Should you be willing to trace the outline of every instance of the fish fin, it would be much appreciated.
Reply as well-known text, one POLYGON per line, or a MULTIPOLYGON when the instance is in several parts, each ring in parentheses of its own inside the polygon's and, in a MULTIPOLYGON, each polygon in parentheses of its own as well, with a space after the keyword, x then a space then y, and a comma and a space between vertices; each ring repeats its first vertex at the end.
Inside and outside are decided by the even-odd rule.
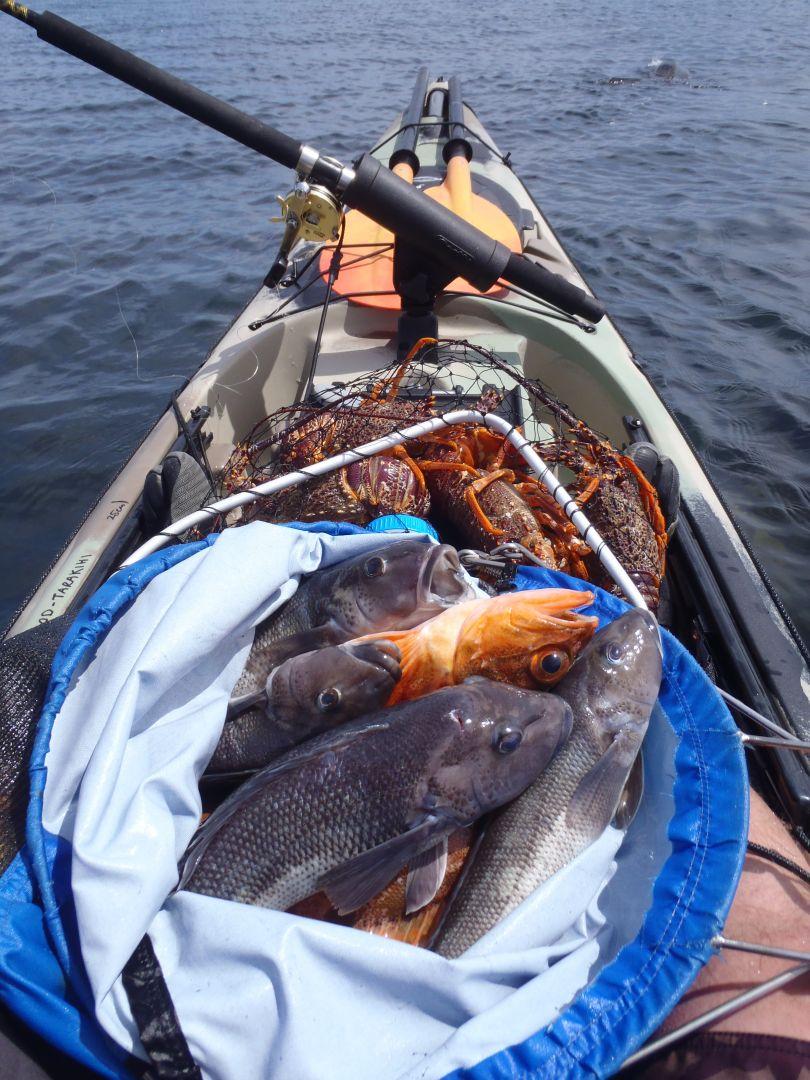
MULTIPOLYGON (((319 626, 308 629, 281 639, 277 641, 260 651, 263 655, 267 666, 264 670, 272 670, 286 660, 298 655, 328 646, 340 644, 342 638, 335 624, 330 621, 319 626)), ((251 660, 249 655, 246 671, 251 660)))
POLYGON ((634 819, 642 799, 644 788, 644 771, 643 756, 639 752, 633 764, 618 803, 612 823, 617 829, 626 830, 634 819))
POLYGON ((422 665, 423 655, 420 638, 416 632, 406 632, 405 638, 397 642, 401 655, 400 663, 401 681, 404 686, 409 684, 422 665))
POLYGON ((363 906, 380 893, 404 866, 424 851, 438 831, 447 830, 447 823, 432 815, 420 824, 400 835, 352 858, 322 876, 317 884, 327 895, 340 915, 345 915, 363 906))
POLYGON ((619 739, 615 739, 596 764, 580 781, 573 793, 566 814, 566 824, 572 828, 578 828, 595 836, 599 835, 612 820, 630 771, 626 749, 619 739))
POLYGON ((436 846, 421 853, 410 861, 405 894, 405 914, 409 915, 427 905, 435 896, 443 882, 447 867, 448 855, 448 839, 445 835, 436 846))
POLYGON ((264 688, 263 689, 247 694, 237 696, 230 699, 227 707, 226 718, 226 722, 234 719, 254 706, 259 707, 266 706, 267 703, 266 692, 264 688))

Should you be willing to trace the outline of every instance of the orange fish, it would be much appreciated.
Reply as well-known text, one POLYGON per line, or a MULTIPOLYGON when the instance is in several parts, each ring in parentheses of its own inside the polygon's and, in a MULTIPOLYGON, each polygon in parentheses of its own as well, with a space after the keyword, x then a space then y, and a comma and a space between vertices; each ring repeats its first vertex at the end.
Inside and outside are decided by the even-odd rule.
POLYGON ((357 639, 364 642, 386 639, 394 642, 400 648, 402 675, 388 701, 390 705, 420 697, 446 686, 459 684, 470 675, 478 675, 530 689, 547 688, 563 677, 598 625, 597 618, 579 614, 571 610, 592 604, 594 593, 560 589, 539 589, 507 593, 493 598, 476 599, 457 604, 411 630, 382 632, 357 639))

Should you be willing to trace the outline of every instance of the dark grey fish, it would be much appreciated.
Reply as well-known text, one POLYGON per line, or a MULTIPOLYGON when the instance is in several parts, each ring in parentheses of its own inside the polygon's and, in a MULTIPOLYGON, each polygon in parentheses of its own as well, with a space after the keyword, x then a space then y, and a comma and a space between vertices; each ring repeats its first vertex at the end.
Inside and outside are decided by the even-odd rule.
POLYGON ((479 677, 397 706, 321 736, 293 750, 243 785, 210 816, 192 841, 182 864, 179 889, 283 910, 323 888, 340 912, 351 912, 380 892, 406 863, 411 865, 406 894, 410 911, 429 903, 443 878, 449 833, 518 795, 538 776, 570 732, 571 710, 559 696, 515 688, 479 677))
POLYGON ((263 690, 270 672, 286 659, 324 646, 340 644, 365 634, 392 629, 409 629, 457 602, 473 598, 474 591, 463 576, 456 551, 448 545, 432 545, 417 539, 387 544, 306 577, 290 600, 258 626, 246 665, 233 690, 230 716, 252 705, 251 696, 263 690))
POLYGON ((227 719, 219 742, 205 773, 208 779, 261 770, 282 753, 301 742, 380 708, 384 705, 400 676, 400 650, 392 642, 381 641, 374 643, 348 643, 316 650, 286 660, 272 671, 263 690, 250 697, 250 707, 239 715, 227 719))
POLYGON ((554 691, 572 707, 573 727, 569 740, 545 772, 519 798, 499 812, 486 829, 474 861, 450 907, 433 946, 443 957, 458 957, 599 836, 614 818, 645 734, 660 685, 662 656, 656 620, 648 612, 631 611, 598 632, 554 691))

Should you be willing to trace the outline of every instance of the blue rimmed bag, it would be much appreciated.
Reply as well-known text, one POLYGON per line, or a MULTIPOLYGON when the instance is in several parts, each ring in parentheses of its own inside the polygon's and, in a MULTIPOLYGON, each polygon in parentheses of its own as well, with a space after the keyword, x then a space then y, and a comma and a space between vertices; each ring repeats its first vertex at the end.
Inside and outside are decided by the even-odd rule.
MULTIPOLYGON (((0 881, 0 994, 27 1023, 81 1061, 111 1075, 126 1075, 126 1054, 145 1057, 144 1041, 163 1068, 214 1077, 408 1077, 608 1074, 647 1037, 673 1006, 711 952, 711 938, 720 930, 741 870, 747 826, 747 775, 736 727, 707 678, 676 640, 664 633, 664 681, 644 746, 646 785, 641 809, 624 837, 613 828, 525 902, 494 937, 455 961, 346 928, 187 893, 173 893, 178 861, 199 819, 198 778, 218 740, 231 688, 245 660, 255 625, 291 594, 300 575, 380 543, 381 537, 346 527, 299 530, 257 523, 202 542, 157 553, 111 579, 81 612, 58 652, 34 750, 26 847, 0 881)), ((533 569, 520 574, 519 587, 590 587, 563 574, 533 569)), ((604 624, 626 610, 622 602, 600 591, 592 610, 604 624)))

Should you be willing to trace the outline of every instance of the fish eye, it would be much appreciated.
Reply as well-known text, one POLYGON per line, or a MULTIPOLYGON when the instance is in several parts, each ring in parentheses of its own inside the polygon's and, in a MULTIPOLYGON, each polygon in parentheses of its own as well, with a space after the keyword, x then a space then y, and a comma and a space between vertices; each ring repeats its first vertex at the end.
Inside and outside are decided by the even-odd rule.
POLYGON ((510 729, 504 729, 494 735, 493 742, 494 748, 501 754, 509 754, 513 752, 518 748, 522 741, 522 732, 510 729))
POLYGON ((319 710, 323 712, 333 711, 340 705, 342 698, 340 690, 333 687, 320 691, 316 698, 316 704, 319 710))
POLYGON ((383 575, 386 569, 386 564, 385 559, 381 556, 373 556, 364 563, 364 572, 367 577, 373 579, 383 575))
POLYGON ((625 654, 625 650, 623 646, 616 642, 610 642, 603 648, 603 654, 610 664, 617 665, 623 660, 625 654))
POLYGON ((558 651, 554 651, 545 655, 542 659, 540 665, 544 672, 550 675, 554 675, 561 670, 564 660, 564 656, 558 651))
POLYGON ((530 670, 533 677, 540 683, 548 683, 556 681, 566 673, 571 664, 570 656, 563 650, 554 648, 534 656, 530 664, 530 670))

